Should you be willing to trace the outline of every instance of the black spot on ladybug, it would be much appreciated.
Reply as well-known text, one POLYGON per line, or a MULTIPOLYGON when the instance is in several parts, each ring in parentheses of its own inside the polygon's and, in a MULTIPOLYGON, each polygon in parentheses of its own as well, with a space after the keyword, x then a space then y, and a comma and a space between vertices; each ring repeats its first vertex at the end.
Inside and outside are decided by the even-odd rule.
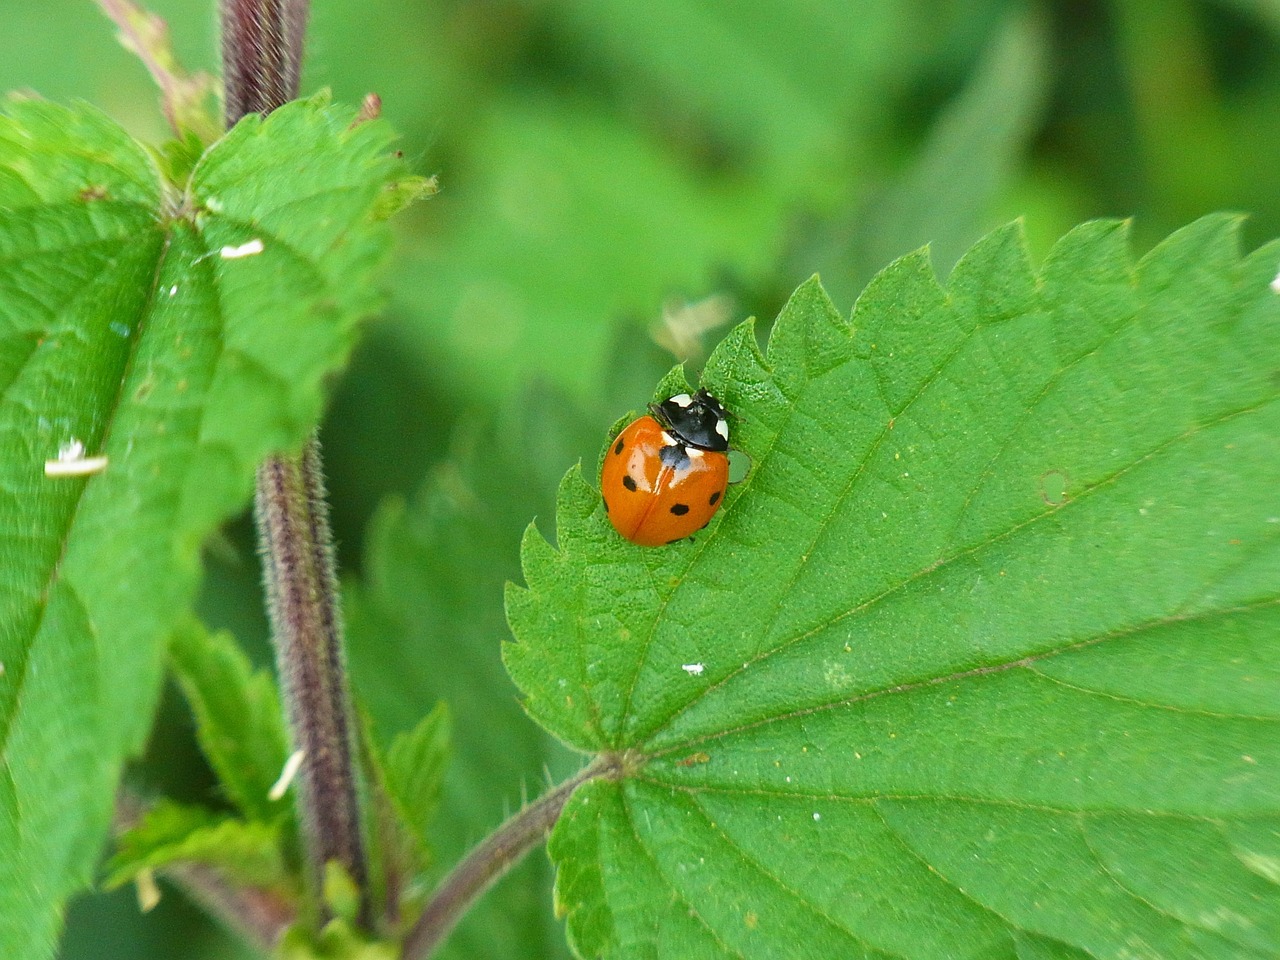
POLYGON ((689 506, 681 503, 675 503, 670 509, 671 513, 678 516, 683 516, 689 512, 689 506))
POLYGON ((679 443, 661 447, 659 452, 660 460, 664 466, 677 470, 685 469, 690 464, 690 459, 684 446, 679 443))
POLYGON ((635 492, 637 489, 637 485, 635 480, 630 474, 624 475, 622 482, 624 486, 628 491, 635 492))
POLYGON ((624 448, 624 444, 623 440, 620 436, 613 450, 615 455, 620 455, 624 448))
POLYGON ((712 494, 709 500, 709 505, 715 505, 720 498, 722 492, 718 491, 712 494))

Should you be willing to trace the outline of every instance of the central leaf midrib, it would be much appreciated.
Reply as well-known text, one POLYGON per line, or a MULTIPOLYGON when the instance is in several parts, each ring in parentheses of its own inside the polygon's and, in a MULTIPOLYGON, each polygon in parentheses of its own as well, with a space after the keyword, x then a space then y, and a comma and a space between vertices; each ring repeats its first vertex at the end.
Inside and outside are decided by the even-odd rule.
MULTIPOLYGON (((851 696, 774 714, 715 731, 695 735, 674 744, 667 744, 649 754, 649 758, 655 759, 686 751, 698 746, 775 723, 854 705, 887 696, 913 693, 920 690, 1034 665, 1065 653, 1073 652, 1175 623, 1203 622, 1280 605, 1280 596, 1232 608, 1210 610, 1194 616, 1163 616, 1096 637, 1087 638, 1037 653, 949 674, 857 693, 851 696)), ((1137 705, 1152 709, 1169 709, 1188 713, 1204 711, 1188 711, 1169 706, 1152 704, 1137 700, 1129 700, 1137 705)), ((1243 716, 1242 719, 1273 723, 1280 722, 1276 717, 1243 716)), ((1113 696, 1100 691, 1087 691, 1098 696, 1113 696)), ((1057 682, 1051 676, 1043 679, 1057 682)), ((1130 698, 1112 697, 1118 701, 1130 698)))
MULTIPOLYGON (((712 692, 726 686, 749 669, 794 645, 831 628, 836 623, 866 611, 924 578, 946 569, 958 561, 977 554, 1048 518, 1056 516, 1074 506, 1087 501, 1095 492, 1109 488, 1114 482, 1178 445, 1233 419, 1258 412, 1275 403, 1277 398, 1273 396, 1257 404, 1229 412, 1170 438, 1063 502, 929 565, 868 599, 824 621, 778 643, 729 673, 713 684, 709 684, 679 707, 669 713, 643 737, 648 741, 670 728, 675 720, 712 692)), ((985 671, 1013 666, 1028 658, 1020 657, 1013 660, 974 669, 985 671)), ((1067 643, 1033 656, 1037 659, 1074 648, 1075 644, 1067 643)), ((930 679, 926 682, 943 682, 969 675, 971 670, 930 679)), ((1089 638, 1076 644, 1096 642, 1110 638, 1112 633, 1100 638, 1089 638)), ((1167 613, 1162 620, 1169 622, 1176 620, 1176 613, 1167 613)), ((700 742, 696 739, 685 744, 700 742)))

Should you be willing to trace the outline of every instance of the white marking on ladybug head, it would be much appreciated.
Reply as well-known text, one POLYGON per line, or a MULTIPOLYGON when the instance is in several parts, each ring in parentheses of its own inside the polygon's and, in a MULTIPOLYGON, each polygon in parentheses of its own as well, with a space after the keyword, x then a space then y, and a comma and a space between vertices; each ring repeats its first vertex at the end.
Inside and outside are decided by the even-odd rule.
POLYGON ((686 394, 680 394, 674 396, 669 399, 669 402, 673 403, 679 407, 686 408, 692 404, 692 399, 690 395, 686 394))
POLYGON ((688 447, 686 450, 687 455, 691 458, 699 459, 703 457, 704 453, 701 449, 694 447, 688 447))
POLYGON ((676 439, 666 431, 662 431, 661 435, 664 446, 672 446, 677 445, 676 439))
POLYGON ((714 428, 716 433, 727 442, 729 438, 729 429, 727 420, 723 419, 718 419, 714 428))

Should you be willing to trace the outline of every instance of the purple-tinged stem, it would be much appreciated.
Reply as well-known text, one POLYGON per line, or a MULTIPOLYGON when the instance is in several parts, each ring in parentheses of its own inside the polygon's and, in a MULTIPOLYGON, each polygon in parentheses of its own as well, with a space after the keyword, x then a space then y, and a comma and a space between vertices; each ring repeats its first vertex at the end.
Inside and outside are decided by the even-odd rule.
POLYGON ((570 796, 577 787, 591 779, 619 776, 625 764, 623 755, 604 754, 578 774, 554 788, 516 813, 457 864, 434 891, 426 907, 408 934, 402 947, 401 960, 427 960, 448 935, 467 910, 486 890, 535 847, 542 843, 558 819, 570 796))
POLYGON ((337 584, 317 440, 310 439, 299 458, 271 457, 259 467, 257 483, 257 516, 280 683, 294 746, 304 752, 297 785, 300 831, 321 919, 327 918, 322 895, 326 864, 333 861, 342 867, 361 892, 360 921, 368 927, 371 914, 367 864, 361 828, 350 703, 347 687, 337 584))

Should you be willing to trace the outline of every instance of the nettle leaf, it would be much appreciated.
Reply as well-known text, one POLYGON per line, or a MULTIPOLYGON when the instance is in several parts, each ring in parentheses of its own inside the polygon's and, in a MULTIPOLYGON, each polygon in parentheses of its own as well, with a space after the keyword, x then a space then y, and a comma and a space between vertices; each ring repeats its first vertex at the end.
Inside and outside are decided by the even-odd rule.
POLYGON ((167 183, 150 152, 89 106, 66 108, 35 100, 10 100, 0 116, 0 637, 0 956, 35 956, 52 949, 60 900, 87 880, 109 817, 120 759, 141 746, 157 699, 165 641, 189 607, 197 575, 199 543, 215 523, 246 502, 255 465, 267 452, 296 447, 319 417, 323 380, 346 356, 356 319, 376 304, 366 281, 390 235, 371 218, 406 172, 389 150, 389 131, 378 122, 349 129, 354 113, 317 100, 286 106, 266 120, 248 117, 201 158, 184 184, 167 183), (106 470, 91 476, 46 476, 58 456, 106 457, 106 470))
POLYGON ((560 903, 580 955, 616 957, 1274 957, 1280 954, 1280 368, 1280 297, 1270 286, 1280 264, 1280 243, 1240 259, 1236 219, 1216 215, 1184 228, 1134 266, 1122 223, 1090 222, 1067 235, 1035 271, 1016 226, 996 232, 972 249, 941 288, 923 251, 898 260, 871 282, 847 323, 813 280, 784 308, 762 357, 749 323, 733 332, 710 360, 704 381, 738 416, 735 441, 755 462, 704 536, 663 549, 634 548, 612 533, 593 486, 573 470, 560 491, 557 550, 531 530, 523 547, 527 588, 510 591, 508 664, 536 719, 584 751, 624 751, 619 780, 595 780, 574 795, 552 837, 560 903))
POLYGON ((131 881, 143 870, 160 870, 181 865, 215 866, 225 876, 245 885, 289 891, 291 882, 280 849, 279 827, 230 818, 202 808, 163 801, 146 813, 138 824, 119 836, 115 853, 107 865, 105 885, 109 890, 131 881))
POLYGON ((246 655, 228 632, 210 633, 195 619, 178 626, 170 646, 170 660, 178 683, 196 719, 196 735, 202 751, 217 774, 222 789, 247 819, 267 822, 290 815, 293 803, 283 796, 273 800, 269 796, 284 766, 288 753, 282 713, 273 677, 268 671, 254 671, 246 655))

